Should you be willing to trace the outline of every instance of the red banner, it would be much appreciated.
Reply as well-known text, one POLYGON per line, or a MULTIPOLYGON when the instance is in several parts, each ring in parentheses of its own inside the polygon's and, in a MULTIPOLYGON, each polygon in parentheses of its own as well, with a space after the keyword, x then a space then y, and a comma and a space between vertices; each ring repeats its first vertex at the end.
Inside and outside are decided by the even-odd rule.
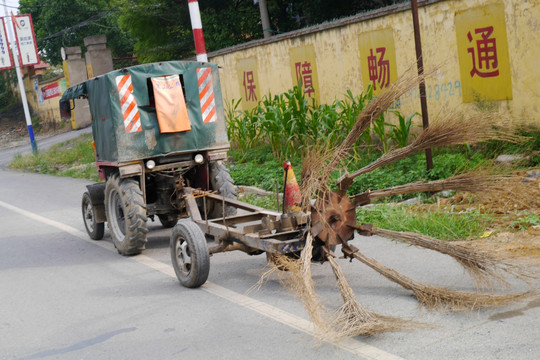
POLYGON ((59 85, 57 81, 54 83, 50 84, 41 88, 42 93, 43 95, 43 99, 46 100, 61 95, 61 90, 59 85))

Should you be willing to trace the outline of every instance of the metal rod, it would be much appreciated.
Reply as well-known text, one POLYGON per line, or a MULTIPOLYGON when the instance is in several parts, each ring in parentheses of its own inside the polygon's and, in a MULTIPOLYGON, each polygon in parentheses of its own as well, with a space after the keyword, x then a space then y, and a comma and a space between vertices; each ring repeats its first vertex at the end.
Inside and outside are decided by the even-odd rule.
POLYGON ((286 194, 287 177, 288 171, 288 166, 285 166, 284 171, 284 182, 283 195, 283 199, 282 201, 283 211, 281 212, 285 213, 286 194))
MULTIPOLYGON (((424 74, 424 70, 422 54, 422 49, 420 31, 418 11, 418 5, 417 0, 411 0, 415 43, 417 62, 418 74, 421 78, 424 74)), ((419 85, 421 107, 423 127, 425 130, 429 125, 429 120, 427 102, 426 93, 426 89, 425 80, 422 78, 419 85)), ((433 167, 433 163, 431 149, 425 149, 427 170, 431 170, 433 167)))
POLYGON ((279 211, 279 186, 278 181, 275 182, 276 194, 276 211, 280 212, 279 211))
MULTIPOLYGON (((19 89, 28 132, 33 153, 36 154, 38 150, 37 144, 34 135, 32 120, 30 115, 28 103, 24 86, 24 83, 19 59, 20 55, 18 51, 17 45, 16 33, 13 28, 15 26, 13 12, 11 18, 12 22, 12 26, 7 26, 12 41, 10 43, 12 49, 14 64, 18 81, 19 89)), ((5 13, 5 17, 6 23, 10 19, 7 8, 5 0, 3 0, 3 4, 5 13)), ((6 38, 8 35, 6 32, 6 38)))
POLYGON ((222 216, 223 222, 226 227, 227 233, 229 232, 229 228, 227 222, 226 222, 225 205, 225 199, 226 198, 222 197, 222 216))
POLYGON ((205 195, 203 198, 203 208, 205 219, 206 226, 208 229, 208 224, 207 207, 207 200, 205 195))

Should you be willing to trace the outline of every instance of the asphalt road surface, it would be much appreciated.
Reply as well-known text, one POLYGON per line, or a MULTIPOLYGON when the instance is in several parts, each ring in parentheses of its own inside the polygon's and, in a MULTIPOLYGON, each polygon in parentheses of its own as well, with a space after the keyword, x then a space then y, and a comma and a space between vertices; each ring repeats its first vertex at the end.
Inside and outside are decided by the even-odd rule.
MULTIPOLYGON (((313 340, 311 323, 300 302, 283 289, 277 278, 272 275, 259 290, 252 289, 266 269, 265 255, 250 256, 237 252, 213 255, 209 280, 201 289, 187 289, 180 286, 170 265, 169 250, 169 230, 162 229, 158 223, 149 223, 150 231, 147 249, 141 256, 124 257, 116 253, 107 231, 102 242, 88 239, 82 222, 80 201, 88 181, 0 170, 0 359, 353 359, 538 359, 540 355, 540 298, 534 297, 508 307, 457 314, 428 311, 419 307, 410 292, 389 281, 358 262, 339 261, 360 303, 369 309, 378 313, 434 324, 432 328, 382 334, 367 338, 359 337, 340 343, 318 343, 313 340)), ((363 252, 417 280, 465 291, 473 290, 472 282, 454 260, 439 254, 392 242, 378 237, 358 238, 353 241, 363 252)), ((329 264, 313 266, 314 279, 321 299, 332 308, 342 304, 329 264)), ((517 290, 526 290, 523 284, 515 283, 517 290)))

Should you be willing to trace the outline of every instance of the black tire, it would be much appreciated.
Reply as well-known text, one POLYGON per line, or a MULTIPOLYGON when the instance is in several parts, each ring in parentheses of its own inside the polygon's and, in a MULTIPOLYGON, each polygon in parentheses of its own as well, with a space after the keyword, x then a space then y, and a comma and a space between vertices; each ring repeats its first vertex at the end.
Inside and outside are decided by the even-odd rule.
POLYGON ((177 277, 182 285, 189 288, 195 288, 199 287, 205 283, 209 274, 210 264, 209 253, 205 236, 201 229, 192 221, 187 219, 181 219, 173 229, 170 240, 170 247, 171 261, 177 277))
POLYGON ((146 207, 143 200, 143 196, 138 183, 132 179, 120 179, 116 173, 108 178, 105 189, 105 208, 108 226, 115 246, 120 254, 125 255, 134 255, 138 254, 145 249, 147 231, 147 224, 146 207))
MULTIPOLYGON (((229 170, 221 160, 218 160, 210 165, 210 181, 211 189, 218 192, 221 195, 227 198, 236 200, 238 195, 236 186, 234 185, 234 181, 231 176, 229 170)), ((219 218, 223 217, 223 208, 222 204, 216 202, 213 207, 210 213, 210 218, 219 218)), ((225 216, 232 216, 236 215, 237 209, 232 206, 225 206, 225 216)))
POLYGON ((158 214, 158 217, 160 222, 164 228, 171 228, 175 226, 177 224, 178 220, 177 218, 170 218, 169 215, 162 214, 158 214))
POLYGON ((95 240, 99 240, 103 239, 104 233, 104 223, 97 223, 94 208, 91 202, 90 196, 88 192, 84 192, 82 199, 82 214, 85 227, 88 234, 91 239, 95 240))

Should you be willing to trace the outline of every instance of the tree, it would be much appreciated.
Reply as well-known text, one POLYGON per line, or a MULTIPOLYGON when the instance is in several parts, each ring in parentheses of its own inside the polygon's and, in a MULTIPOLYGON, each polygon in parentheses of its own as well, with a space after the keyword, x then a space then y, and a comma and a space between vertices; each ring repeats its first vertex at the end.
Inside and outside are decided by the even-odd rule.
MULTIPOLYGON (((107 35, 109 47, 115 57, 130 55, 133 51, 141 63, 148 62, 191 58, 195 56, 195 51, 187 0, 20 0, 20 13, 32 13, 41 54, 51 63, 56 64, 60 63, 60 47, 65 46, 83 46, 83 37, 99 34, 107 35)), ((258 6, 251 0, 199 0, 207 51, 213 51, 264 37, 258 6)), ((283 33, 375 8, 392 4, 395 0, 267 0, 273 33, 283 33)))
MULTIPOLYGON (((119 18, 121 26, 137 40, 135 51, 140 62, 193 58, 195 53, 187 0, 117 0, 116 3, 122 10, 119 18)), ((207 52, 210 52, 256 39, 264 38, 258 5, 251 0, 200 0, 199 3, 207 52)), ((273 31, 277 34, 294 30, 343 17, 376 8, 393 4, 396 0, 268 0, 267 2, 273 31)))
POLYGON ((138 39, 134 47, 135 53, 140 63, 177 59, 191 56, 194 52, 193 37, 190 22, 187 0, 135 0, 131 1, 116 1, 115 5, 120 9, 119 23, 132 37, 138 39))
POLYGON ((53 65, 61 64, 60 47, 80 46, 84 47, 83 37, 101 34, 105 34, 114 57, 120 57, 132 55, 134 39, 129 36, 127 32, 119 28, 118 21, 118 11, 113 5, 111 0, 20 0, 19 13, 24 14, 29 12, 32 16, 40 56, 53 65))

